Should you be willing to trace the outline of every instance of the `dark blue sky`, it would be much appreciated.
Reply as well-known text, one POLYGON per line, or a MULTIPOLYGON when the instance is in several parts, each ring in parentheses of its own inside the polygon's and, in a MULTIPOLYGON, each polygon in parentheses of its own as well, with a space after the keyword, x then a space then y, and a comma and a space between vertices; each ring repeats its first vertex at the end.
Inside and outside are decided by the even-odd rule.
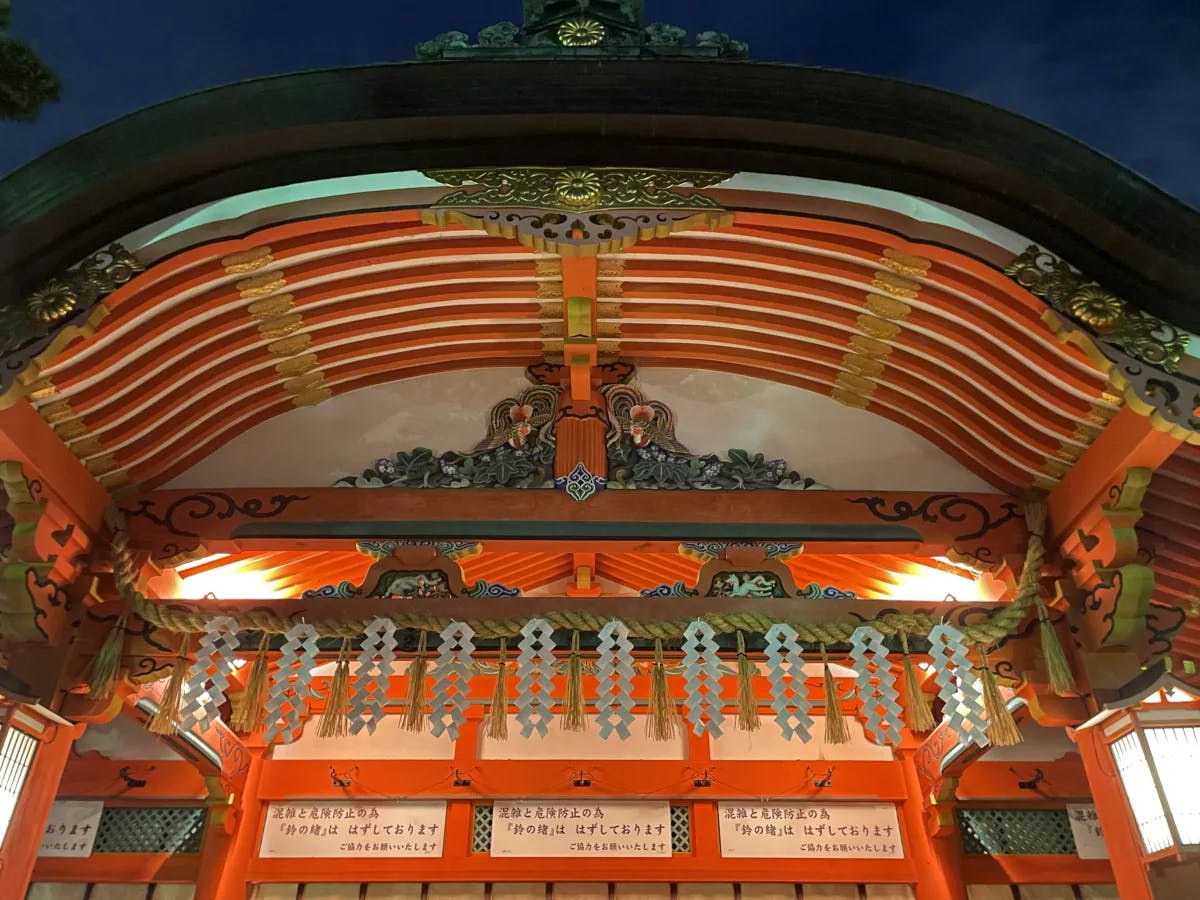
MULTIPOLYGON (((932 0, 910 4, 838 0, 646 0, 647 19, 677 23, 692 32, 712 28, 748 42, 754 59, 825 66, 899 77, 970 95, 1047 123, 1110 155, 1192 205, 1200 207, 1200 17, 1193 2, 1033 2, 932 0)), ((0 173, 9 171, 63 141, 121 115, 187 92, 242 79, 303 69, 412 59, 414 44, 447 29, 473 32, 499 19, 520 20, 520 0, 340 0, 336 2, 249 0, 14 0, 14 33, 32 43, 64 79, 63 100, 47 108, 35 125, 0 123, 0 173)))

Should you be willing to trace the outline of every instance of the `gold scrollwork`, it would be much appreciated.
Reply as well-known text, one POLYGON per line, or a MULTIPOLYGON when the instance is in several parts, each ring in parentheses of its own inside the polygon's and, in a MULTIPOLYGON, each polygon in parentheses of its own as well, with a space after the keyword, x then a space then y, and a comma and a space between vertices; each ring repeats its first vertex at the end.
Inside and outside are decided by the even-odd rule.
POLYGON ((1177 327, 1133 307, 1048 252, 1032 244, 1005 267, 1004 273, 1033 294, 1046 300, 1052 308, 1094 331, 1103 340, 1117 347, 1136 359, 1170 373, 1176 372, 1188 346, 1189 335, 1177 327))
POLYGON ((578 168, 569 170, 537 167, 516 167, 505 169, 428 170, 424 175, 448 186, 478 186, 449 193, 434 204, 434 208, 514 208, 583 210, 588 209, 627 209, 720 210, 716 201, 695 191, 681 193, 678 188, 687 184, 698 189, 712 187, 730 178, 730 173, 699 170, 670 170, 627 168, 578 168))

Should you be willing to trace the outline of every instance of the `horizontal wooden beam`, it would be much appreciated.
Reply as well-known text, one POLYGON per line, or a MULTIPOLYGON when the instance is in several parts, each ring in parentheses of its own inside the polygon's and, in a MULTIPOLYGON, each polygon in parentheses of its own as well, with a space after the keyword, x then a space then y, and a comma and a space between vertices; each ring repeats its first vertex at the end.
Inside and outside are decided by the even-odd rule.
POLYGON ((139 760, 133 761, 108 759, 93 753, 83 757, 72 757, 68 762, 58 789, 58 797, 72 799, 106 799, 111 803, 115 801, 202 800, 208 795, 203 776, 194 763, 184 760, 139 760), (144 785, 129 785, 128 780, 145 781, 144 785))
POLYGON ((159 564, 205 549, 210 553, 265 549, 349 549, 356 540, 375 539, 513 541, 560 541, 578 548, 579 542, 782 541, 803 543, 811 549, 823 544, 852 545, 858 553, 906 553, 937 557, 951 551, 992 564, 1023 555, 1026 535, 1020 502, 1006 495, 853 491, 693 491, 607 490, 580 504, 561 491, 546 489, 413 489, 290 488, 267 490, 181 490, 148 492, 123 502, 133 547, 148 551, 159 564))

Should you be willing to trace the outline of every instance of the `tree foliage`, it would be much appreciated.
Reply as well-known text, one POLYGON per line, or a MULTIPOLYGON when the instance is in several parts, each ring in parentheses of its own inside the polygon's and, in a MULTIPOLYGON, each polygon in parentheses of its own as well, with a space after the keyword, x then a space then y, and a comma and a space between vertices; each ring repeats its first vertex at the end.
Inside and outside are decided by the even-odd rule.
POLYGON ((40 59, 32 48, 8 34, 12 13, 12 0, 0 0, 0 118, 26 122, 34 121, 44 104, 58 100, 61 90, 61 83, 57 75, 40 59))

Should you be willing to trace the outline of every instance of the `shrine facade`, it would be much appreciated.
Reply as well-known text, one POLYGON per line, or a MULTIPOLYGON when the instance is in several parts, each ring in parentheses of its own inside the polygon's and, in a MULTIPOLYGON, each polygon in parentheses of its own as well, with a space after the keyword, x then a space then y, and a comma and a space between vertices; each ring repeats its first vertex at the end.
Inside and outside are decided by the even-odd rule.
POLYGON ((1127 900, 1193 896, 1200 807, 1189 777, 1200 756, 1200 310, 1200 215, 1068 137, 977 102, 886 79, 749 62, 735 37, 647 22, 640 2, 525 2, 523 19, 423 42, 416 63, 297 74, 194 94, 97 129, 0 181, 0 544, 0 900, 853 900, 1127 900))

